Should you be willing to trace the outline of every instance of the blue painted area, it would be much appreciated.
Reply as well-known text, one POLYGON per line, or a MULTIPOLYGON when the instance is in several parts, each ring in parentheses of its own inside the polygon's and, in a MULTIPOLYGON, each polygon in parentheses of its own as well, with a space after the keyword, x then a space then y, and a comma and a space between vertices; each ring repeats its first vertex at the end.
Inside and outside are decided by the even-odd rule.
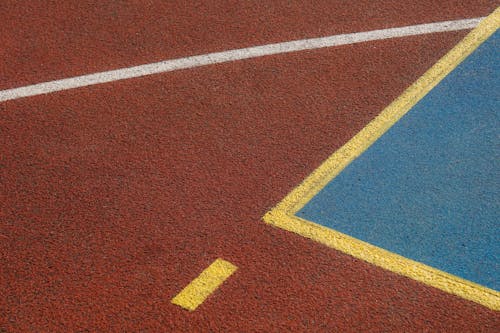
POLYGON ((499 51, 500 33, 497 32, 482 45, 426 96, 406 115, 361 156, 352 163, 303 208, 297 215, 406 257, 496 290, 500 290, 500 227, 499 218, 500 160, 499 147, 500 75, 499 51))

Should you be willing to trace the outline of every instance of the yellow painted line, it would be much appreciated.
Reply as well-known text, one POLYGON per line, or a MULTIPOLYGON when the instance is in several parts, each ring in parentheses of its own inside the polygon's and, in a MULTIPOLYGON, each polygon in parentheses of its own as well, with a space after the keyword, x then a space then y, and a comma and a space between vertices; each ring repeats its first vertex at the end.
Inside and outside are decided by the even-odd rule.
POLYGON ((179 293, 170 302, 190 311, 193 311, 207 299, 223 282, 237 270, 236 266, 229 262, 219 258, 217 259, 196 278, 191 282, 179 293))
POLYGON ((298 211, 302 208, 324 187, 355 159, 365 151, 416 104, 420 100, 500 27, 500 8, 498 8, 484 20, 460 42, 415 82, 400 96, 387 107, 372 121, 348 142, 334 153, 297 187, 290 192, 280 203, 263 217, 265 222, 277 227, 296 233, 373 264, 458 296, 478 303, 495 310, 500 310, 500 292, 482 286, 390 252, 341 233, 295 216, 298 211))

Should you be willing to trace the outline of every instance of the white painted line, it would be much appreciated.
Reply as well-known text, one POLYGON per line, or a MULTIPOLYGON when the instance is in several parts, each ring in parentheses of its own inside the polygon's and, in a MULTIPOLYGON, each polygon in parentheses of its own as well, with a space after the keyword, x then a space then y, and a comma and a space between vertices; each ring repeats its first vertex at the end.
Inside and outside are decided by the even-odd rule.
POLYGON ((323 48, 377 40, 442 32, 463 30, 474 28, 484 17, 416 25, 403 27, 336 35, 278 43, 212 53, 181 58, 108 71, 79 76, 20 87, 0 91, 0 102, 82 87, 149 75, 202 66, 270 55, 323 48))

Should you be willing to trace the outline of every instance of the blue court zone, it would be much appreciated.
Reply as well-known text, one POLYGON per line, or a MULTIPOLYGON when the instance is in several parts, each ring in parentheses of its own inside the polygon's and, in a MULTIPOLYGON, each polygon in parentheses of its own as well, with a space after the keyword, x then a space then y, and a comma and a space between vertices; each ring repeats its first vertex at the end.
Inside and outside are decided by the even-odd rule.
POLYGON ((499 188, 500 164, 499 147, 500 75, 499 50, 500 35, 498 31, 477 49, 385 134, 335 178, 307 204, 296 215, 397 254, 492 289, 500 290, 499 188))

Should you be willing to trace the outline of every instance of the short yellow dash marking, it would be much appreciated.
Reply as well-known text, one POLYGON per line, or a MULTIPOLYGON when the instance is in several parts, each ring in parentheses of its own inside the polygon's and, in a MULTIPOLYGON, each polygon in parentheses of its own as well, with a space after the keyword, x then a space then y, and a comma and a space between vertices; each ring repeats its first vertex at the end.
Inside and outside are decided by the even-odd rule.
POLYGON ((219 258, 217 259, 179 293, 171 300, 172 303, 181 306, 181 307, 190 311, 194 311, 197 307, 205 301, 207 297, 211 294, 231 275, 237 270, 236 266, 229 262, 219 258))

